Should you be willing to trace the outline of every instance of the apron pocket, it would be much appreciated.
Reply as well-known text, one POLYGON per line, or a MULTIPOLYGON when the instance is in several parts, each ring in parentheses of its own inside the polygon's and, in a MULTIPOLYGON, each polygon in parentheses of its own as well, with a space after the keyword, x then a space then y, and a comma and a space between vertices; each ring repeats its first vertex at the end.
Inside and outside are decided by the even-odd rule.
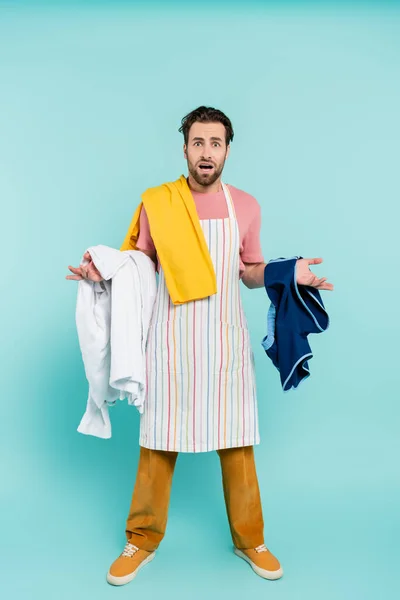
POLYGON ((186 326, 184 326, 183 319, 178 318, 173 321, 165 321, 152 324, 149 329, 148 335, 146 352, 148 369, 154 372, 173 373, 184 373, 193 370, 193 336, 187 334, 186 326))
POLYGON ((204 378, 209 374, 231 373, 240 371, 246 368, 252 359, 252 354, 248 329, 240 326, 222 322, 210 322, 207 330, 198 325, 195 333, 187 329, 186 320, 180 318, 173 321, 158 322, 150 326, 147 343, 147 366, 152 372, 175 373, 195 373, 204 378))
POLYGON ((222 322, 217 325, 217 337, 213 352, 214 374, 223 373, 231 373, 240 371, 246 367, 251 359, 251 352, 249 334, 247 328, 222 322))

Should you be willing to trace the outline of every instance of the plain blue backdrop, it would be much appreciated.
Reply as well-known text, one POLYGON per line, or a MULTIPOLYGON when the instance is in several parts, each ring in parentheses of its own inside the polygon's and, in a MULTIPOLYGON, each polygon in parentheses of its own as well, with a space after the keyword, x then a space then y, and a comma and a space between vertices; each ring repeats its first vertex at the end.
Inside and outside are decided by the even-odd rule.
POLYGON ((110 2, 0 2, 0 79, 1 317, 1 557, 1 597, 14 599, 139 597, 177 600, 269 598, 275 600, 396 600, 399 596, 399 333, 399 270, 400 8, 397 3, 195 3, 142 4, 110 2), (85 408, 87 388, 75 327, 76 282, 66 281, 68 263, 77 265, 88 246, 101 243, 119 248, 143 190, 187 173, 178 129, 182 116, 202 103, 218 107, 230 117, 236 132, 223 180, 255 195, 262 207, 262 246, 266 259, 298 254, 325 258, 314 271, 335 283, 335 291, 322 294, 332 321, 328 332, 312 337, 311 377, 296 391, 282 393, 277 372, 261 348, 269 302, 264 291, 242 288, 256 359, 261 438, 256 454, 266 527, 266 543, 282 562, 286 575, 276 583, 260 579, 232 553, 216 453, 178 457, 167 534, 155 560, 129 586, 118 591, 105 583, 105 572, 125 544, 124 527, 135 476, 138 454, 138 413, 121 403, 112 411, 113 437, 108 441, 82 436, 75 431, 85 408))

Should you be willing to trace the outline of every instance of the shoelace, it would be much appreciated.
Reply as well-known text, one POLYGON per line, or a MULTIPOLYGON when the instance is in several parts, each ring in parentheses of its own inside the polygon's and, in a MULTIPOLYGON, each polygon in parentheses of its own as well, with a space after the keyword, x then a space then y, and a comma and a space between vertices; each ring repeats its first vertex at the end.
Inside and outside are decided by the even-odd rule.
POLYGON ((139 549, 139 548, 128 542, 127 542, 124 549, 122 553, 122 557, 123 556, 131 558, 139 549))
POLYGON ((255 548, 255 550, 257 553, 260 552, 264 552, 268 551, 267 546, 266 548, 265 544, 263 544, 255 548))

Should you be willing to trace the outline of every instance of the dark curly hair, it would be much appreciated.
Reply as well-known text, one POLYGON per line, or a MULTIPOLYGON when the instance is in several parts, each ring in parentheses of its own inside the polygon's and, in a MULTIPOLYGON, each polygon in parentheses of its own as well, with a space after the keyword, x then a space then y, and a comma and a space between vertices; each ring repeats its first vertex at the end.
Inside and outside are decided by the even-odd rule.
POLYGON ((181 122, 181 126, 178 132, 182 132, 184 136, 185 144, 189 143, 188 142, 189 131, 192 125, 196 122, 206 123, 217 122, 224 124, 226 134, 225 135, 227 146, 233 140, 234 134, 233 128, 230 119, 221 111, 212 107, 201 106, 186 115, 181 122))

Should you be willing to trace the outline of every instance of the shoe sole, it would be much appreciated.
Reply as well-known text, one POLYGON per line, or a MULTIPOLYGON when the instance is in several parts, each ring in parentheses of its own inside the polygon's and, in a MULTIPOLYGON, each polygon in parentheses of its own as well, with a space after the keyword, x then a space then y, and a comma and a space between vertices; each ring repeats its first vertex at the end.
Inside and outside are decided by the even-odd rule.
POLYGON ((133 572, 125 576, 120 577, 112 576, 109 571, 106 578, 108 583, 115 586, 121 586, 126 584, 132 581, 136 576, 142 567, 143 567, 150 562, 155 558, 155 551, 144 560, 139 565, 133 572))
POLYGON ((259 567, 245 554, 238 549, 234 547, 234 553, 241 558, 247 562, 252 568, 256 574, 263 578, 270 580, 276 580, 282 577, 283 573, 282 567, 275 571, 270 571, 263 569, 259 567))

